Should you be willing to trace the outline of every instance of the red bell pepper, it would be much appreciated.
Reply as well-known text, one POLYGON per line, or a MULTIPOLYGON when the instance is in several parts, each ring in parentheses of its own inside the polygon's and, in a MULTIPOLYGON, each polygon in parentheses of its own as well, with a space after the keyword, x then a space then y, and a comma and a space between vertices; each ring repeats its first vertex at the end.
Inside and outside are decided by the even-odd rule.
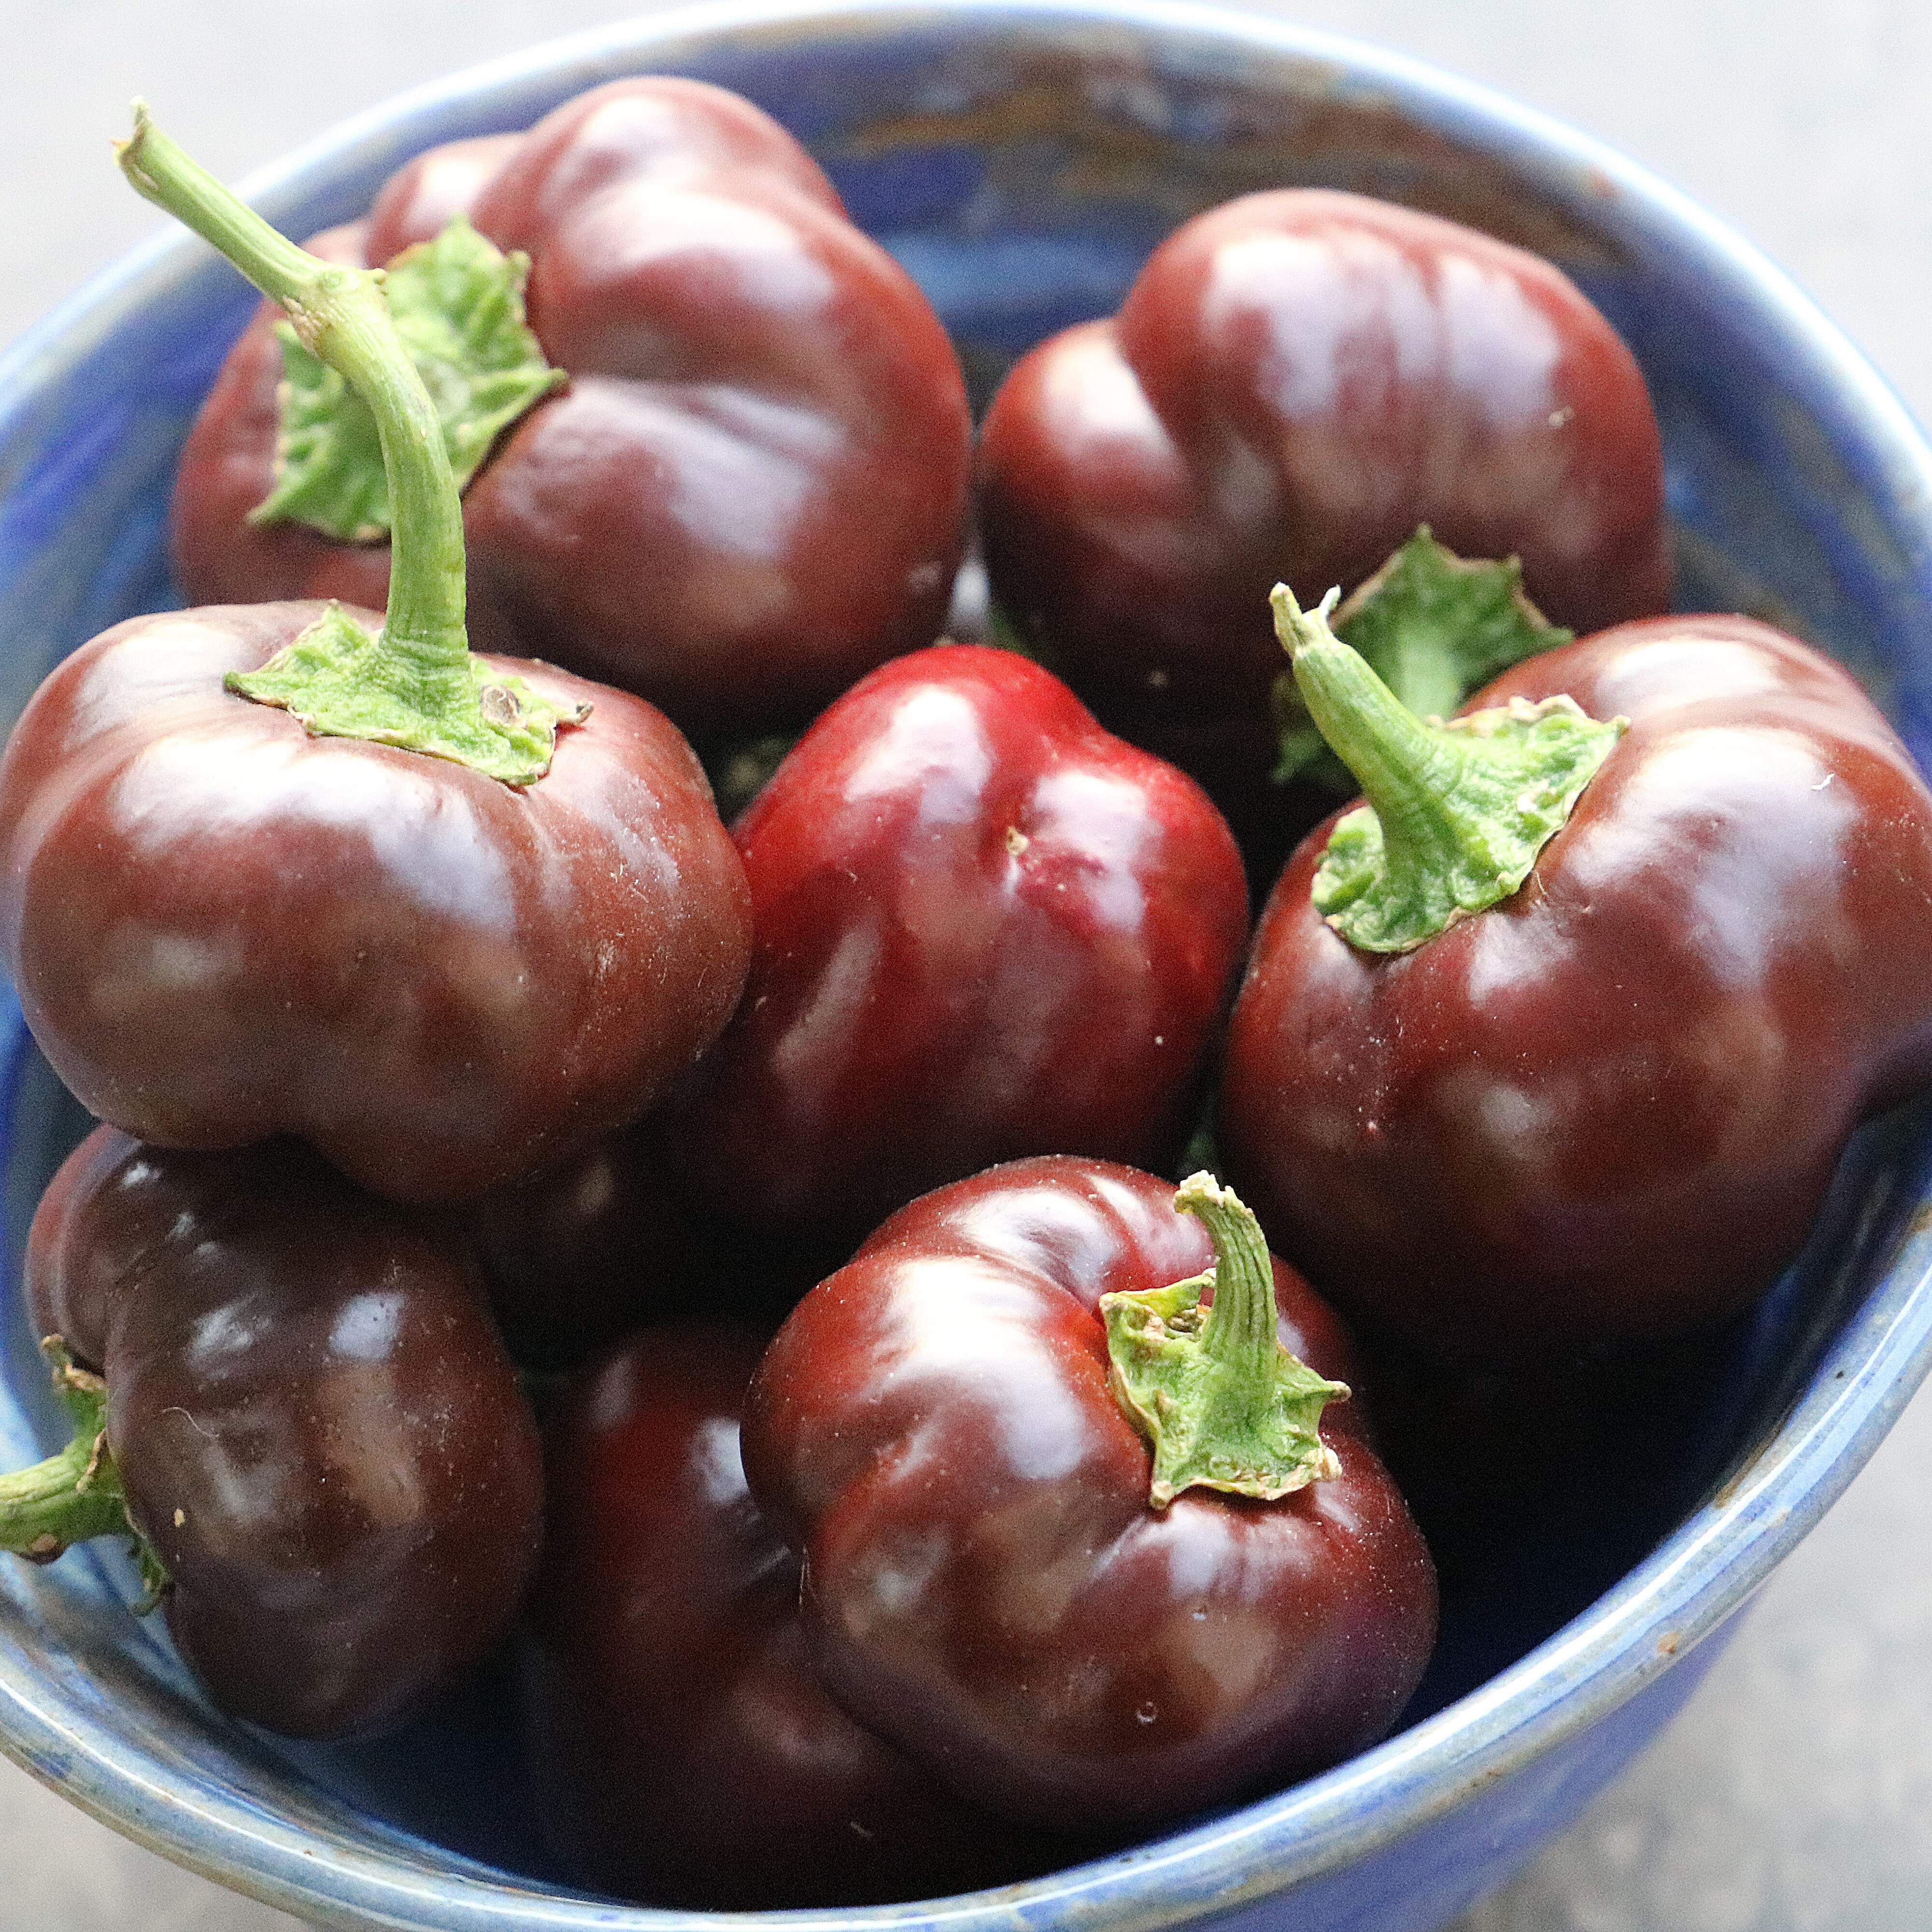
POLYGON ((1017 654, 958 645, 910 654, 873 674, 820 716, 734 827, 754 903, 754 961, 741 1009, 705 1063, 671 1144, 692 1186, 749 1222, 804 1231, 834 1229, 850 1244, 905 1200, 1003 1159, 1037 1152, 1083 1152, 1157 1168, 1176 1159, 1192 1125, 1202 1075, 1246 936, 1247 903, 1240 860, 1223 820, 1201 790, 1178 770, 1101 730, 1062 682, 1017 654))

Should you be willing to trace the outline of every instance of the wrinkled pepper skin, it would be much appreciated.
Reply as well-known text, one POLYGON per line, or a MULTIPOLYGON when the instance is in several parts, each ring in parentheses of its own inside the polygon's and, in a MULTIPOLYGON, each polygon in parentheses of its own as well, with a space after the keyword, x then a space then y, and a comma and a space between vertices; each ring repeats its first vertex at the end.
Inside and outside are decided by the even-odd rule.
POLYGON ((1273 761, 1268 693, 1282 665, 1267 603, 1274 583, 1286 580, 1309 607, 1333 584, 1352 590, 1423 524, 1461 556, 1522 558, 1526 590, 1553 622, 1582 631, 1666 609, 1672 569, 1663 518, 1660 443, 1644 383, 1630 352, 1588 300, 1550 262, 1456 223, 1352 194, 1294 188, 1242 196, 1184 224, 1154 251, 1114 317, 1075 326, 1037 347, 1011 373, 984 424, 978 470, 981 526, 994 597, 1111 728, 1182 763, 1235 812, 1273 761))
POLYGON ((182 1655, 223 1710, 286 1736, 323 1738, 386 1729, 451 1682, 508 1632, 536 1562, 542 1535, 542 1458, 537 1429, 461 1245, 409 1212, 360 1192, 292 1142, 217 1154, 164 1153, 102 1126, 70 1156, 44 1196, 30 1232, 24 1282, 34 1322, 102 1371, 108 1387, 107 1440, 126 1490, 130 1514, 174 1580, 164 1600, 169 1630, 182 1655))
POLYGON ((289 713, 224 692, 225 671, 259 666, 320 614, 314 604, 220 608, 136 619, 104 634, 56 668, 23 713, 0 766, 0 952, 34 1034, 58 1073, 90 1112, 154 1144, 208 1150, 295 1133, 369 1189, 404 1202, 458 1201, 527 1176, 641 1112, 721 1028, 735 1003, 749 956, 749 907, 741 867, 689 747, 651 706, 540 665, 505 666, 564 701, 592 700, 589 720, 562 733, 548 775, 518 790, 448 760, 351 739, 310 737, 289 713))
POLYGON ((910 655, 873 674, 821 716, 734 826, 755 904, 754 962, 741 1010, 706 1060, 676 1142, 694 1184, 754 1223, 850 1230, 847 1246, 914 1196, 1002 1160, 1042 1151, 1086 1153, 1158 1168, 1176 1158, 1191 1126, 1202 1072, 1247 936, 1246 883, 1233 838, 1206 796, 1179 771, 1103 732, 1059 680, 1016 653, 976 646, 945 646, 910 655))
MULTIPOLYGON (((910 277, 849 221, 831 184, 792 137, 748 101, 703 82, 652 77, 611 82, 561 106, 523 136, 461 142, 412 160, 385 188, 365 223, 310 244, 331 259, 377 264, 434 236, 459 211, 498 246, 531 256, 527 315, 548 358, 572 380, 509 429, 465 497, 471 634, 476 649, 543 658, 647 697, 692 735, 802 722, 875 663, 932 640, 943 622, 962 546, 970 468, 970 424, 962 378, 944 330, 910 277)), ((220 603, 317 596, 381 608, 388 579, 388 548, 343 544, 298 524, 247 525, 272 481, 280 353, 266 307, 232 352, 183 452, 172 514, 176 578, 190 602, 220 603)))
POLYGON ((1470 700, 1471 710, 1567 692, 1592 716, 1630 724, 1516 894, 1400 955, 1356 952, 1315 914, 1309 890, 1328 828, 1310 835, 1284 873, 1264 914, 1226 1047, 1218 1143, 1229 1175, 1280 1246, 1326 1292, 1436 1349, 1493 1355, 1587 1340, 1685 1333, 1747 1306, 1799 1247, 1852 1127, 1932 1078, 1932 800, 1904 747, 1841 666, 1762 624, 1741 616, 1681 616, 1628 624, 1526 661, 1470 700))
MULTIPOLYGON (((1324 1767, 1379 1738, 1392 1726, 1420 1677, 1433 1640, 1436 1602, 1432 1562, 1400 1497, 1346 1402, 1322 1418, 1341 1473, 1272 1503, 1191 1488, 1161 1512, 1149 1506, 1150 1453, 1112 1396, 1098 1297, 1186 1280, 1208 1264, 1214 1250, 1198 1223, 1174 1211, 1172 1185, 1113 1164, 1050 1157, 1013 1163, 924 1197, 882 1226, 847 1267, 807 1295, 772 1341, 747 1400, 743 1446, 753 1493, 806 1558, 802 1610, 822 1678, 845 1708, 992 1810, 1055 1829, 1136 1828, 1324 1767)), ((1352 1371, 1339 1324, 1295 1275, 1276 1264, 1282 1340, 1324 1375, 1352 1371)))
POLYGON ((545 1834, 588 1885, 650 1903, 718 1910, 848 1906, 941 1895, 1029 1876, 1070 1856, 1066 1842, 1024 1832, 967 1806, 934 1775, 844 1714, 816 1680, 797 1612, 800 1565, 748 1494, 738 1450, 740 1408, 765 1337, 754 1331, 688 1325, 648 1329, 576 1380, 547 1427, 550 1532, 531 1607, 522 1709, 545 1834))

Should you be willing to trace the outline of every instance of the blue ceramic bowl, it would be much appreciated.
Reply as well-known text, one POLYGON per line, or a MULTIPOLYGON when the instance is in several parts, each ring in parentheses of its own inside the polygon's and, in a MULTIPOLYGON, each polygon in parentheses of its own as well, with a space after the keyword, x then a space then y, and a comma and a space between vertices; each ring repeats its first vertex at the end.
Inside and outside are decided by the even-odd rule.
MULTIPOLYGON (((1932 730, 1932 453, 1871 370, 1774 270, 1668 188, 1564 128, 1414 64, 1269 20, 1154 0, 814 5, 734 0, 562 42, 418 92, 356 122, 250 184, 266 214, 298 235, 350 217, 401 160, 435 141, 520 127, 585 86, 636 71, 688 73, 742 90, 790 125, 830 170, 852 208, 928 288, 983 392, 1014 353, 1060 325, 1111 310, 1156 239, 1178 220, 1234 193, 1292 182, 1354 188, 1452 214, 1552 256, 1609 313, 1642 361, 1663 422, 1686 607, 1754 609, 1828 644, 1874 685, 1924 761, 1932 730)), ((1451 1582, 1441 1654, 1402 1732, 1328 1775, 1055 1878, 956 1900, 775 1921, 1006 1932, 1022 1925, 1147 1931, 1202 1921, 1391 1932, 1438 1925, 1528 1858, 1684 1701, 1742 1604, 1850 1480, 1925 1372, 1932 1345, 1932 1119, 1922 1109, 1878 1124, 1852 1149, 1811 1246, 1756 1318, 1729 1334, 1658 1430, 1664 1453, 1606 1508, 1601 1472, 1583 1471, 1451 1582)), ((703 1926, 704 1916, 600 1904, 554 1880, 530 1838, 502 1697, 488 1684, 379 1747, 295 1751, 214 1714, 152 1624, 128 1616, 134 1582, 116 1555, 80 1551, 48 1571, 0 1566, 0 1748, 100 1817, 176 1860, 328 1925, 482 1929, 703 1926)), ((200 245, 180 233, 142 250, 68 305, 0 363, 0 705, 10 717, 52 662, 100 627, 170 602, 163 529, 176 450, 252 296, 200 245)), ((7 1010, 0 1017, 5 1065, 4 1214, 14 1260, 40 1186, 82 1125, 7 1010)), ((24 1463, 55 1439, 40 1366, 17 1314, 7 1330, 0 1455, 24 1463)))

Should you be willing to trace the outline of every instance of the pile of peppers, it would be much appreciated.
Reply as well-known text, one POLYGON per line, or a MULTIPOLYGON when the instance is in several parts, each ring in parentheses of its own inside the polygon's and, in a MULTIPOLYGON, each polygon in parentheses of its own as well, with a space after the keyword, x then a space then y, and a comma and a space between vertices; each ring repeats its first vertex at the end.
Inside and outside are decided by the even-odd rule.
POLYGON ((189 609, 133 619, 80 647, 34 695, 0 762, 0 954, 46 1059, 100 1123, 61 1168, 33 1220, 22 1286, 74 1439, 0 1485, 0 1546, 46 1563, 82 1538, 118 1536, 213 1706, 287 1736, 357 1737, 404 1723, 507 1644, 544 1835, 584 1885, 652 1904, 725 1910, 868 1904, 1011 1882, 1327 1768, 1388 1734, 1428 1668, 1438 1603, 1432 1552, 1377 1446, 1376 1341, 1492 1379, 1602 1346, 1706 1335, 1760 1297, 1801 1244, 1855 1127, 1932 1082, 1932 794, 1873 704, 1829 656, 1752 618, 1672 614, 1660 439, 1634 360, 1552 265, 1452 223, 1349 194, 1283 188, 1209 211, 1157 248, 1116 316, 1067 329, 1018 363, 974 442, 957 358, 932 309, 782 128, 722 89, 661 77, 596 88, 528 130, 432 149, 395 176, 363 220, 296 248, 212 182, 139 110, 123 171, 223 251, 269 300, 232 352, 182 456, 173 543, 189 609), (940 637, 975 524, 1006 646, 940 637), (706 764, 748 794, 728 829, 706 764))

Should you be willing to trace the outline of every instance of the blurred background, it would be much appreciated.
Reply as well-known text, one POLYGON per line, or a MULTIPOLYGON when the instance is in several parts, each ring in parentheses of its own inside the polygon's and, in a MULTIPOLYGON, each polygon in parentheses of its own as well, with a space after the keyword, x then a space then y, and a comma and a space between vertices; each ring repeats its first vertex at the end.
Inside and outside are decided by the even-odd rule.
MULTIPOLYGON (((1456 1922, 1462 1932, 1921 1932, 1932 1914, 1932 1403, 1922 1396, 1833 1514, 1762 1592, 1739 1636, 1664 1739, 1514 1883, 1456 1922)), ((1732 224, 1802 283, 1890 378, 1922 422, 1932 418, 1932 6, 1908 0, 1309 0, 1264 10, 1419 56, 1551 113, 1622 149, 1732 224)), ((136 92, 205 165, 235 180, 398 90, 544 39, 654 10, 617 0, 338 0, 326 9, 232 0, 0 0, 8 74, 0 80, 0 344, 8 344, 163 219, 122 184, 107 152, 136 92)), ((179 1871, 124 1842, 0 1760, 0 1928, 46 1932, 289 1932, 296 1922, 179 1871)))

